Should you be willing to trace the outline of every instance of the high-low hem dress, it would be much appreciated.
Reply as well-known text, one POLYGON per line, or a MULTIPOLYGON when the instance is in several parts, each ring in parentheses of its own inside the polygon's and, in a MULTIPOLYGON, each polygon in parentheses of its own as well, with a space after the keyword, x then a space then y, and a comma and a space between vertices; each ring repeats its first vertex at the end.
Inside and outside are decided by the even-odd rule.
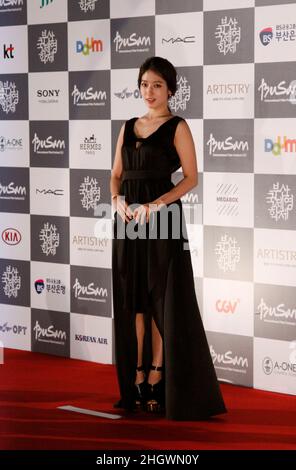
MULTIPOLYGON (((181 420, 199 420, 227 412, 216 375, 203 326, 195 293, 194 280, 185 222, 181 201, 177 200, 172 204, 178 204, 180 211, 180 238, 172 237, 172 221, 169 225, 168 238, 150 236, 149 224, 144 224, 147 237, 130 239, 127 235, 128 224, 133 224, 133 231, 137 230, 136 221, 124 222, 116 212, 114 216, 112 250, 112 274, 115 339, 115 354, 118 380, 121 398, 120 403, 123 408, 132 409, 134 405, 134 387, 137 363, 136 313, 144 313, 145 331, 143 361, 147 373, 152 362, 151 337, 151 320, 153 316, 163 340, 165 395, 165 414, 168 419, 181 420)), ((171 190, 174 186, 171 180, 171 174, 182 166, 174 144, 174 138, 177 125, 183 118, 174 115, 146 138, 140 138, 135 135, 134 126, 136 117, 126 121, 122 150, 123 173, 119 192, 124 196, 128 204, 138 204, 149 203, 171 190)), ((159 218, 163 209, 152 216, 159 218)))

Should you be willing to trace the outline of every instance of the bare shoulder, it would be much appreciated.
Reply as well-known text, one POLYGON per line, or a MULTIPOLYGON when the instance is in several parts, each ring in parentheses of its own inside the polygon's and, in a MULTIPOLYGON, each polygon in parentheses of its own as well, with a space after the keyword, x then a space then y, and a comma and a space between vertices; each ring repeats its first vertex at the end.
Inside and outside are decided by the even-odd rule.
POLYGON ((192 134, 189 126, 186 120, 182 118, 183 119, 180 119, 177 125, 175 135, 175 143, 180 142, 184 142, 184 139, 188 139, 192 140, 192 134))

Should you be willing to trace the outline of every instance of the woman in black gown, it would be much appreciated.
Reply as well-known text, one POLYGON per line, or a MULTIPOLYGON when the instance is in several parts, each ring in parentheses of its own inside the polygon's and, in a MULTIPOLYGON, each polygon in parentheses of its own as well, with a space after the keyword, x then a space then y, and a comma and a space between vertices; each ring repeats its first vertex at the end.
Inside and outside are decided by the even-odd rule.
POLYGON ((171 114, 167 101, 176 91, 176 70, 170 62, 160 57, 153 57, 146 60, 139 69, 138 86, 149 111, 143 117, 130 119, 123 125, 119 134, 110 184, 114 214, 112 253, 112 270, 116 363, 121 398, 115 406, 130 410, 140 406, 148 411, 164 411, 167 418, 179 420, 198 420, 222 413, 226 411, 216 376, 196 299, 193 274, 183 211, 180 198, 197 184, 197 168, 194 144, 189 127, 183 118, 171 114), (174 187, 170 175, 182 166, 184 178, 174 187))

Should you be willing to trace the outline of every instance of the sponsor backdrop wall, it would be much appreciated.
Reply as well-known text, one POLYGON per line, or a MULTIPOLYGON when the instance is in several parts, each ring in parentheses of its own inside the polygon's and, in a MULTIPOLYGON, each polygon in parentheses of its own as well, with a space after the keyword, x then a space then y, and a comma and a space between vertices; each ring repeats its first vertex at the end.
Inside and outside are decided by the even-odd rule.
MULTIPOLYGON (((257 0, 12 0, 0 0, 0 234, 0 341, 7 347, 107 363, 112 363, 111 235, 98 226, 94 210, 99 203, 110 203, 109 180, 117 134, 125 119, 143 114, 145 109, 136 84, 139 65, 150 55, 165 56, 176 65, 178 73, 178 92, 171 100, 171 111, 186 118, 195 140, 199 166, 199 186, 183 198, 187 221, 197 294, 218 378, 228 382, 291 394, 296 394, 296 64, 296 6, 294 1, 257 0)), ((172 178, 176 183, 183 174, 178 171, 172 178)), ((111 225, 112 213, 104 220, 111 225)))

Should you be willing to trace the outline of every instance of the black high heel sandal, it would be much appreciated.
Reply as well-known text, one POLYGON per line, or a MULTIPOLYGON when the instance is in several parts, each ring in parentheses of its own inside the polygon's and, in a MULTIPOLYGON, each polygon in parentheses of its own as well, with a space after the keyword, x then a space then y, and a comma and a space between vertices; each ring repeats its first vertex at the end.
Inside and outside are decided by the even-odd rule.
MULTIPOLYGON (((146 378, 144 373, 144 381, 138 384, 135 384, 135 404, 136 408, 143 408, 145 404, 147 396, 147 383, 146 378)), ((144 371, 144 369, 143 365, 137 367, 136 370, 140 372, 144 371)))
MULTIPOLYGON (((150 412, 160 412, 164 411, 165 405, 165 400, 164 379, 162 378, 155 384, 150 384, 148 381, 147 384, 148 390, 146 404, 146 410, 150 412)), ((163 371, 163 366, 156 366, 152 365, 149 370, 163 371)))

